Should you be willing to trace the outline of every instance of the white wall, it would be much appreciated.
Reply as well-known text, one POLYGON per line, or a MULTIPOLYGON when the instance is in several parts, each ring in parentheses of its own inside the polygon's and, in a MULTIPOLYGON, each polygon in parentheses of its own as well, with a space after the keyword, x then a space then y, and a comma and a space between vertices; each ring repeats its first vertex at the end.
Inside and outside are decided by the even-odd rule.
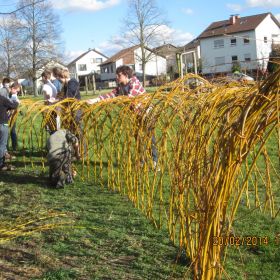
MULTIPOLYGON (((146 63, 146 67, 145 69, 146 75, 152 75, 156 76, 157 75, 166 74, 166 58, 156 55, 152 54, 151 59, 146 63)), ((141 49, 139 48, 135 50, 135 62, 136 60, 135 68, 135 72, 142 73, 141 61, 140 56, 141 58, 141 49)), ((149 51, 146 52, 150 53, 149 51)))
POLYGON ((269 55, 272 49, 272 35, 280 34, 280 30, 279 28, 272 19, 270 15, 268 15, 256 29, 256 40, 257 56, 259 60, 259 65, 261 69, 266 69, 268 61, 269 55), (267 43, 264 42, 264 37, 267 37, 267 43))
POLYGON ((93 62, 92 63, 92 59, 99 59, 101 58, 103 63, 107 58, 97 53, 93 50, 92 50, 86 54, 73 64, 69 65, 69 69, 70 73, 76 73, 76 75, 86 75, 92 72, 99 72, 100 70, 99 64, 102 62, 93 62), (79 71, 79 64, 86 64, 86 71, 79 71))
POLYGON ((251 61, 256 59, 256 44, 255 40, 250 40, 249 44, 244 44, 243 36, 251 38, 255 38, 255 31, 250 31, 248 32, 243 32, 232 34, 228 36, 218 36, 209 38, 201 39, 200 43, 201 51, 202 71, 205 75, 206 73, 227 72, 231 72, 232 64, 232 56, 237 56, 239 61, 244 61, 244 55, 250 53, 251 61), (224 39, 224 47, 214 48, 214 40, 224 39), (215 65, 215 57, 225 57, 225 65, 215 65), (236 45, 232 46, 231 43, 231 38, 236 38, 236 45))

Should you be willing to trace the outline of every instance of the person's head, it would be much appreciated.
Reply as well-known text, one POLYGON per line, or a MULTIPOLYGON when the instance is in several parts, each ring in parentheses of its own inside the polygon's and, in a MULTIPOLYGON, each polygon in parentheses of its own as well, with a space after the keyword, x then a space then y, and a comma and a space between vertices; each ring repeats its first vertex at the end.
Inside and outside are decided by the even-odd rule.
POLYGON ((55 78, 58 79, 62 70, 64 70, 60 67, 55 67, 52 69, 52 73, 55 78))
POLYGON ((45 84, 47 81, 51 79, 51 74, 52 74, 50 70, 47 69, 43 71, 41 75, 42 79, 42 80, 45 84))
POLYGON ((121 66, 119 66, 116 70, 116 76, 117 82, 125 85, 128 84, 129 80, 131 79, 133 75, 133 71, 129 66, 123 65, 121 66))
POLYGON ((20 90, 20 84, 17 82, 15 82, 10 86, 11 94, 18 93, 20 90))
POLYGON ((2 83, 3 87, 8 88, 10 87, 10 82, 11 82, 10 78, 6 77, 4 79, 3 77, 2 83))
POLYGON ((62 83, 66 83, 70 78, 70 74, 68 69, 66 68, 64 69, 63 69, 58 73, 58 77, 57 77, 62 83))

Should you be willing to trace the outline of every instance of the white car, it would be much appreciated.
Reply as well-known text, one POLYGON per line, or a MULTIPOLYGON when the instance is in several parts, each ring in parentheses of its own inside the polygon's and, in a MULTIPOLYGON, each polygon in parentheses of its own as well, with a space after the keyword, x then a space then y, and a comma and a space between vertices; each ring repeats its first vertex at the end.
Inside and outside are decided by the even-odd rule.
POLYGON ((229 75, 228 76, 228 77, 234 80, 241 81, 254 81, 254 78, 251 77, 245 74, 241 73, 233 73, 229 75))

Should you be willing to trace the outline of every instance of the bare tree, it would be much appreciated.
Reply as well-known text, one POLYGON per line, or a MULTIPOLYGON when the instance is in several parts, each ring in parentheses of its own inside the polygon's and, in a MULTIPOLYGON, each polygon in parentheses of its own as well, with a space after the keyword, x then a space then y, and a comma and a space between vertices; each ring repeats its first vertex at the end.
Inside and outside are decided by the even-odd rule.
POLYGON ((18 69, 17 67, 18 63, 16 61, 21 47, 19 43, 21 37, 20 28, 19 29, 20 24, 12 13, 11 15, 1 18, 0 23, 0 70, 5 76, 9 77, 13 76, 17 76, 18 69))
POLYGON ((21 62, 24 68, 28 70, 33 83, 33 92, 36 97, 37 93, 37 71, 45 65, 48 61, 58 58, 62 44, 60 38, 61 29, 58 16, 54 14, 52 6, 48 0, 43 1, 29 0, 19 0, 17 16, 21 23, 24 40, 23 42, 21 62))
POLYGON ((146 71, 145 71, 147 62, 153 58, 154 54, 151 49, 158 45, 162 34, 162 28, 167 25, 166 21, 163 17, 163 13, 159 9, 156 4, 155 0, 129 0, 128 13, 124 21, 124 26, 125 36, 128 41, 133 45, 139 45, 141 50, 141 54, 140 59, 142 65, 143 73, 143 81, 144 87, 146 79, 145 76, 146 71))

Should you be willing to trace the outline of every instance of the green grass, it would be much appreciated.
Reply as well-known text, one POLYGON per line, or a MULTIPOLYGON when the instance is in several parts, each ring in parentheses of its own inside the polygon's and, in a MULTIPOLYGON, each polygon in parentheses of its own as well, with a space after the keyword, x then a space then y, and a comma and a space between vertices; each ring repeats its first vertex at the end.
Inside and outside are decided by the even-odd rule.
POLYGON ((1 213, 0 218, 3 223, 7 221, 15 222, 15 218, 23 216, 34 216, 37 212, 49 209, 59 212, 67 213, 67 218, 61 220, 71 220, 73 224, 62 227, 38 233, 25 237, 20 237, 7 243, 1 244, 0 249, 0 279, 7 279, 19 275, 17 279, 182 279, 187 269, 186 262, 183 258, 177 260, 177 248, 172 245, 165 230, 156 230, 137 209, 133 208, 132 204, 124 197, 116 193, 111 192, 96 185, 76 180, 75 184, 68 186, 61 190, 47 188, 47 175, 43 173, 39 174, 32 170, 25 171, 20 169, 12 174, 1 174, 0 201, 1 213))
MULTIPOLYGON (((47 170, 24 168, 20 156, 15 163, 19 169, 11 173, 1 173, 0 194, 1 224, 16 222, 16 218, 34 216, 41 211, 51 210, 66 213, 67 217, 54 220, 57 222, 72 221, 69 225, 37 233, 30 236, 21 237, 0 245, 0 279, 56 279, 191 279, 188 269, 189 263, 184 254, 178 259, 178 248, 171 244, 166 229, 157 230, 127 198, 119 194, 108 190, 93 182, 86 182, 76 179, 75 183, 59 190, 49 188, 47 182, 47 170)), ((279 216, 275 219, 271 219, 268 213, 262 213, 257 210, 247 208, 242 201, 233 228, 236 236, 249 236, 268 237, 268 243, 255 246, 228 246, 225 268, 231 279, 279 279, 280 243, 275 238, 280 231, 280 221, 279 216)))

